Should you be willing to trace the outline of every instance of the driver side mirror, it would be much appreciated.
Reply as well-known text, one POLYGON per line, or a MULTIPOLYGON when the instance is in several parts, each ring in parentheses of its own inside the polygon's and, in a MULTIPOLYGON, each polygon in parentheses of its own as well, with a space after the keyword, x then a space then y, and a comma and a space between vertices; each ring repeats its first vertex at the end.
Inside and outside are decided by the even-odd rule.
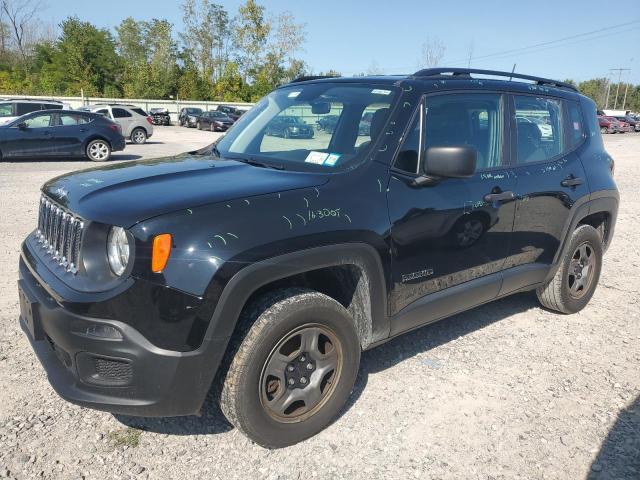
POLYGON ((429 177, 454 178, 469 178, 475 173, 477 160, 477 149, 467 146, 456 146, 454 147, 430 147, 425 150, 424 162, 422 167, 425 175, 429 177))
POLYGON ((17 124, 16 127, 21 130, 26 130, 28 127, 26 123, 27 122, 21 122, 17 124))

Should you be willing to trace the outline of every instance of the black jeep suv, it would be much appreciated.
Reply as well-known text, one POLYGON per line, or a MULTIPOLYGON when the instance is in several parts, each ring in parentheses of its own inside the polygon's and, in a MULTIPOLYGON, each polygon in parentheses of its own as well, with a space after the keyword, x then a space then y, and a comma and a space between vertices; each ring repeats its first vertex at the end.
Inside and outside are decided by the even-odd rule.
POLYGON ((613 176, 613 161, 604 149, 593 102, 565 83, 525 75, 462 69, 429 69, 404 77, 305 79, 276 89, 241 118, 230 132, 208 149, 167 159, 120 164, 63 175, 43 185, 37 229, 24 240, 19 268, 20 322, 58 394, 79 405, 130 415, 167 416, 197 414, 212 385, 228 420, 261 446, 278 447, 301 441, 325 428, 344 406, 356 379, 361 352, 410 330, 516 292, 535 290, 543 307, 569 314, 584 309, 598 284, 603 254, 613 235, 619 199, 613 176), (311 124, 328 115, 340 115, 333 130, 308 138, 283 139, 264 134, 283 116, 311 124), (358 136, 361 118, 371 115, 369 137, 358 136))

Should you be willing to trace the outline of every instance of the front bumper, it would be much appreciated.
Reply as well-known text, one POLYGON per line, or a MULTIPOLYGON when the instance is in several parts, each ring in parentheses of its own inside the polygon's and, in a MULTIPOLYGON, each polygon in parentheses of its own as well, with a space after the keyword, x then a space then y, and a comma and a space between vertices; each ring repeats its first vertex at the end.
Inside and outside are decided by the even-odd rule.
POLYGON ((188 352, 177 352, 156 347, 134 328, 119 321, 97 319, 73 313, 51 297, 42 282, 21 256, 18 283, 21 307, 20 324, 45 370, 52 387, 63 399, 79 405, 120 414, 142 416, 173 416, 195 414, 200 410, 225 351, 228 339, 205 339, 199 349, 188 352), (120 333, 121 339, 99 337, 86 333, 89 326, 111 327, 120 333))

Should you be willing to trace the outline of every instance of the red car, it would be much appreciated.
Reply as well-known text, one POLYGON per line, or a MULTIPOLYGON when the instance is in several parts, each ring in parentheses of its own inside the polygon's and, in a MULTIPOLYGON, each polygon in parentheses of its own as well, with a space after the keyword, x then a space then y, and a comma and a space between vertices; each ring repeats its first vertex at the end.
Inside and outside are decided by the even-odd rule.
POLYGON ((618 133, 618 124, 611 121, 611 117, 607 117, 602 115, 598 115, 599 126, 602 134, 611 133, 618 133))

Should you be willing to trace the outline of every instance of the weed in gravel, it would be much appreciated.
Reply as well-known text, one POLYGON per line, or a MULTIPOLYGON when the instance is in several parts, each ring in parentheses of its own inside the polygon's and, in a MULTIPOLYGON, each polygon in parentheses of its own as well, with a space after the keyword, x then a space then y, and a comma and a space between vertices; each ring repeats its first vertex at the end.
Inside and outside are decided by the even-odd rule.
POLYGON ((113 431, 108 434, 109 440, 113 443, 114 447, 121 447, 126 446, 132 448, 138 447, 142 431, 133 428, 129 427, 127 428, 113 431))

